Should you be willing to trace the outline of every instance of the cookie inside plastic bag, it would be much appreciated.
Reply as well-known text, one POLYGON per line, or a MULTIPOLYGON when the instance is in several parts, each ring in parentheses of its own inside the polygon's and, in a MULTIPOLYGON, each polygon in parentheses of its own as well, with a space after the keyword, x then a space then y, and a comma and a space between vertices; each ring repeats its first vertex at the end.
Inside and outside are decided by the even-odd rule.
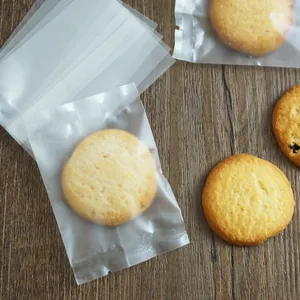
POLYGON ((270 66, 300 68, 300 49, 299 30, 300 10, 299 1, 289 0, 285 1, 275 0, 266 1, 254 0, 249 1, 239 0, 176 0, 175 15, 178 28, 175 32, 175 41, 174 58, 197 63, 270 66))
POLYGON ((135 85, 129 84, 102 94, 67 104, 56 108, 41 112, 32 119, 25 122, 35 158, 38 164, 51 202, 70 262, 73 268, 78 285, 79 284, 104 276, 111 272, 123 269, 145 261, 160 254, 187 245, 189 241, 180 209, 169 184, 163 175, 155 143, 148 120, 135 85))

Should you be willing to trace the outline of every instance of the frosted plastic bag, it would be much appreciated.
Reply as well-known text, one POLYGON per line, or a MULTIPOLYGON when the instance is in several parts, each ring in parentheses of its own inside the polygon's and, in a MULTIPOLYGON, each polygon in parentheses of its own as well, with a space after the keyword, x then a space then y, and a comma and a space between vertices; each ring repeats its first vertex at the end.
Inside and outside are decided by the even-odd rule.
MULTIPOLYGON (((175 61, 168 53, 163 59, 144 79, 142 76, 140 81, 139 79, 139 72, 135 73, 132 78, 139 82, 138 91, 139 89, 140 95, 144 91, 150 86, 170 68, 175 62, 175 61)), ((23 124, 23 120, 21 117, 20 121, 13 126, 14 129, 8 128, 8 132, 14 137, 29 154, 33 156, 32 150, 23 124)), ((0 118, 3 124, 10 124, 10 120, 14 118, 19 113, 4 102, 3 104, 2 110, 2 114, 0 109, 0 118)), ((91 90, 86 88, 77 95, 75 99, 79 100, 79 95, 82 94, 93 95, 92 90, 93 91, 95 82, 90 86, 91 90)), ((100 76, 96 78, 100 79, 100 76)), ((129 80, 126 81, 130 82, 129 80)))
MULTIPOLYGON (((42 30, 45 24, 49 23, 59 11, 65 9, 70 2, 75 0, 52 0, 44 1, 46 0, 41 0, 36 2, 25 16, 9 38, 1 48, 0 56, 0 60, 13 50, 16 50, 16 47, 19 47, 31 38, 37 31, 42 30)), ((143 23, 151 29, 155 29, 157 27, 157 23, 156 23, 129 6, 123 3, 122 3, 132 14, 138 18, 140 18, 143 23)))
MULTIPOLYGON (((154 70, 153 70, 140 82, 138 87, 139 91, 144 91, 148 88, 158 79, 174 64, 175 64, 175 60, 173 59, 171 55, 167 54, 164 58, 156 67, 154 70)), ((135 78, 136 74, 131 78, 135 78)))
MULTIPOLYGON (((19 42, 25 43, 31 37, 40 29, 50 20, 51 20, 51 16, 54 17, 53 14, 49 17, 47 16, 59 3, 63 1, 66 6, 71 0, 54 0, 48 1, 44 0, 40 0, 35 2, 28 12, 21 21, 9 38, 1 48, 0 59, 1 59, 6 55, 14 48, 18 45, 20 46, 19 42), (39 24, 38 28, 36 26, 39 24), (44 23, 41 22, 44 20, 44 23)), ((61 10, 64 8, 62 6, 61 10)))
MULTIPOLYGON (((40 64, 36 56, 30 50, 28 53, 31 60, 21 55, 19 57, 19 64, 26 64, 27 68, 30 72, 30 76, 23 73, 29 71, 27 70, 22 70, 22 66, 19 71, 17 66, 14 65, 15 61, 10 57, 4 64, 0 65, 0 87, 2 83, 2 100, 7 102, 8 106, 13 108, 13 110, 22 112, 27 107, 33 103, 47 91, 63 78, 69 72, 81 62, 100 44, 114 32, 115 36, 119 31, 115 30, 120 26, 124 26, 124 22, 132 20, 131 14, 117 2, 116 2, 122 9, 116 21, 115 19, 102 30, 100 38, 97 35, 98 29, 97 25, 89 31, 89 36, 82 37, 80 47, 78 40, 76 43, 75 50, 54 69, 48 56, 46 67, 40 64), (43 74, 39 74, 39 70, 43 70, 43 74), (92 43, 87 47, 85 44, 92 43)), ((102 23, 110 19, 110 14, 102 18, 102 23)), ((130 28, 134 31, 138 22, 130 28)), ((153 30, 153 28, 146 26, 145 29, 153 30)), ((122 39, 122 36, 116 36, 115 39, 122 39)), ((42 52, 41 54, 41 60, 44 60, 42 52)), ((113 48, 107 51, 113 52, 113 48)), ((160 39, 162 37, 156 34, 160 39)), ((149 22, 150 26, 154 25, 149 22)), ((142 24, 139 19, 140 24, 142 24)))
POLYGON ((173 56, 177 59, 198 63, 269 66, 300 68, 300 2, 292 0, 273 0, 268 2, 257 0, 246 1, 206 0, 176 0, 175 12, 177 29, 175 31, 175 47, 173 56))
POLYGON ((136 37, 129 33, 124 26, 118 29, 124 31, 123 40, 112 40, 111 43, 115 43, 116 54, 106 49, 112 49, 111 44, 105 48, 101 47, 95 52, 72 72, 38 101, 22 113, 22 119, 18 117, 19 113, 10 106, 2 109, 8 115, 7 110, 9 113, 10 119, 5 118, 5 122, 2 123, 6 129, 26 150, 30 152, 29 146, 27 142, 27 135, 22 120, 32 118, 36 111, 39 111, 52 106, 61 105, 80 98, 87 97, 114 87, 127 84, 133 80, 139 85, 143 83, 140 89, 148 87, 152 83, 146 78, 151 75, 151 80, 155 80, 174 63, 169 54, 168 49, 164 44, 160 43, 158 37, 142 27, 139 28, 140 35, 136 37), (122 45, 122 50, 119 54, 118 45, 122 45), (157 66, 157 73, 154 71, 157 66), (76 81, 76 85, 72 84, 76 81))
MULTIPOLYGON (((80 0, 74 0, 69 6, 52 21, 27 42, 0 63, 0 96, 3 100, 7 101, 9 105, 19 110, 24 109, 38 97, 42 94, 45 88, 56 83, 58 79, 57 74, 62 74, 70 64, 76 65, 77 60, 81 60, 92 52, 109 38, 122 39, 122 36, 118 36, 119 31, 123 34, 118 28, 130 21, 131 13, 116 1, 112 1, 107 4, 101 4, 106 1, 90 0, 86 1, 84 6, 80 0), (100 33, 98 28, 107 25, 100 33), (99 15, 98 10, 103 12, 99 15), (85 17, 88 13, 89 17, 85 17)), ((115 49, 107 49, 112 52, 115 49)))
POLYGON ((148 26, 151 29, 156 29, 158 24, 144 15, 140 13, 140 12, 126 4, 121 1, 118 1, 126 8, 136 17, 141 20, 141 24, 148 26))
MULTIPOLYGON (((64 243, 70 263, 74 271, 77 283, 81 284, 106 275, 110 272, 114 272, 132 266, 150 259, 162 253, 170 251, 188 244, 189 240, 183 221, 181 212, 170 186, 162 173, 155 143, 148 120, 134 84, 130 84, 112 91, 39 113, 30 121, 26 124, 34 154, 40 169, 64 243), (133 134, 149 148, 156 162, 157 174, 156 173, 157 191, 151 206, 141 215, 122 225, 115 224, 108 227, 90 222, 88 217, 82 218, 67 203, 61 187, 61 172, 76 145, 88 136, 100 130, 117 129, 133 134)), ((128 206, 135 217, 136 199, 130 191, 124 199, 133 205, 128 206)), ((124 177, 121 183, 120 198, 129 183, 130 179, 124 177)), ((143 157, 145 151, 140 146, 136 148, 136 157, 143 157)), ((103 188, 99 186, 104 183, 100 182, 94 188, 101 195, 103 188)), ((134 174, 136 166, 129 164, 129 174, 134 174)), ((96 209, 92 216, 94 223, 99 215, 96 209)), ((112 189, 112 195, 115 188, 108 184, 105 189, 112 189)), ((80 197, 87 197, 85 191, 80 197)), ((97 197, 95 201, 101 201, 101 197, 97 197)), ((86 181, 83 177, 82 184, 86 181)))
POLYGON ((133 82, 137 85, 138 90, 140 94, 146 90, 149 86, 175 63, 175 60, 169 55, 170 48, 166 46, 163 42, 160 42, 160 38, 153 35, 143 35, 140 39, 136 40, 132 46, 103 71, 91 82, 76 95, 73 100, 77 100, 88 97, 113 88, 133 82), (157 74, 156 76, 151 76, 151 80, 147 77, 152 73, 157 74), (156 44, 153 43, 154 40, 158 40, 156 44))

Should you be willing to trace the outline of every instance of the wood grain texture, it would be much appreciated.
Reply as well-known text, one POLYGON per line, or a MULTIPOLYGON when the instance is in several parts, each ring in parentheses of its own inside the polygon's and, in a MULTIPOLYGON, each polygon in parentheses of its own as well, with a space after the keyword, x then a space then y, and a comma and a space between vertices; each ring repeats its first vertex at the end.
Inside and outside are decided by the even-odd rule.
MULTIPOLYGON (((174 190, 182 209, 191 241, 189 246, 159 257, 129 269, 78 287, 75 282, 44 187, 35 162, 4 131, 0 129, 0 300, 36 299, 139 300, 160 299, 164 300, 257 299, 285 300, 300 299, 300 266, 299 249, 300 219, 298 205, 292 223, 285 232, 256 248, 242 248, 229 246, 216 237, 208 228, 200 207, 200 195, 208 172, 220 160, 232 154, 246 152, 265 158, 279 166, 291 180, 298 204, 300 191, 300 171, 289 162, 280 151, 272 132, 271 123, 272 108, 277 99, 284 91, 300 81, 300 70, 226 66, 198 65, 179 62, 143 94, 143 99, 158 146, 164 171, 174 190)), ((174 1, 158 0, 129 0, 126 2, 157 22, 166 42, 173 46, 174 16, 174 1)), ((0 39, 3 44, 31 5, 34 0, 0 0, 0 39)))

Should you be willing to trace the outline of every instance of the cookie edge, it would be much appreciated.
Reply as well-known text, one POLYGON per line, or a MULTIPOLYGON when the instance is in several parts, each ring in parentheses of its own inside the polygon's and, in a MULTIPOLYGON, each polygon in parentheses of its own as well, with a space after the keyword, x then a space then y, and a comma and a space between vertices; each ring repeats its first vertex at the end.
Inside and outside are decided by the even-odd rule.
POLYGON ((290 149, 282 138, 280 132, 281 132, 278 127, 278 122, 277 122, 280 111, 282 106, 286 100, 287 97, 296 90, 299 90, 299 94, 300 92, 300 85, 295 85, 287 91, 280 97, 275 106, 273 110, 272 117, 272 126, 275 137, 278 144, 282 152, 292 163, 298 167, 300 167, 300 155, 298 158, 294 158, 290 156, 290 149))

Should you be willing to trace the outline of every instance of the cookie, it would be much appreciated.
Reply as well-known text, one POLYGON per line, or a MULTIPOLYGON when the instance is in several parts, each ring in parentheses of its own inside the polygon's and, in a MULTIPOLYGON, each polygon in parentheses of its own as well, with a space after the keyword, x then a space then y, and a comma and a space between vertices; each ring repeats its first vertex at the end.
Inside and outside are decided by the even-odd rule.
POLYGON ((156 165, 154 158, 147 146, 142 143, 138 138, 127 132, 115 129, 110 129, 97 132, 84 139, 76 148, 64 167, 62 173, 62 189, 67 202, 75 212, 86 219, 98 224, 109 226, 116 226, 127 222, 140 215, 148 209, 155 197, 157 190, 156 165))
POLYGON ((219 163, 211 172, 209 175, 204 188, 202 198, 202 203, 204 214, 212 230, 223 239, 231 244, 248 246, 257 245, 262 243, 269 238, 278 234, 286 228, 292 219, 295 204, 290 183, 284 173, 274 165, 267 161, 248 154, 241 154, 232 156, 219 163))
POLYGON ((233 49, 251 56, 260 56, 265 55, 279 48, 285 41, 295 21, 294 14, 294 0, 247 0, 210 0, 209 13, 211 24, 219 38, 224 44, 233 49))
POLYGON ((299 85, 292 88, 287 92, 283 95, 274 108, 272 120, 273 126, 273 130, 279 145, 284 154, 296 165, 300 167, 300 85, 299 85))

